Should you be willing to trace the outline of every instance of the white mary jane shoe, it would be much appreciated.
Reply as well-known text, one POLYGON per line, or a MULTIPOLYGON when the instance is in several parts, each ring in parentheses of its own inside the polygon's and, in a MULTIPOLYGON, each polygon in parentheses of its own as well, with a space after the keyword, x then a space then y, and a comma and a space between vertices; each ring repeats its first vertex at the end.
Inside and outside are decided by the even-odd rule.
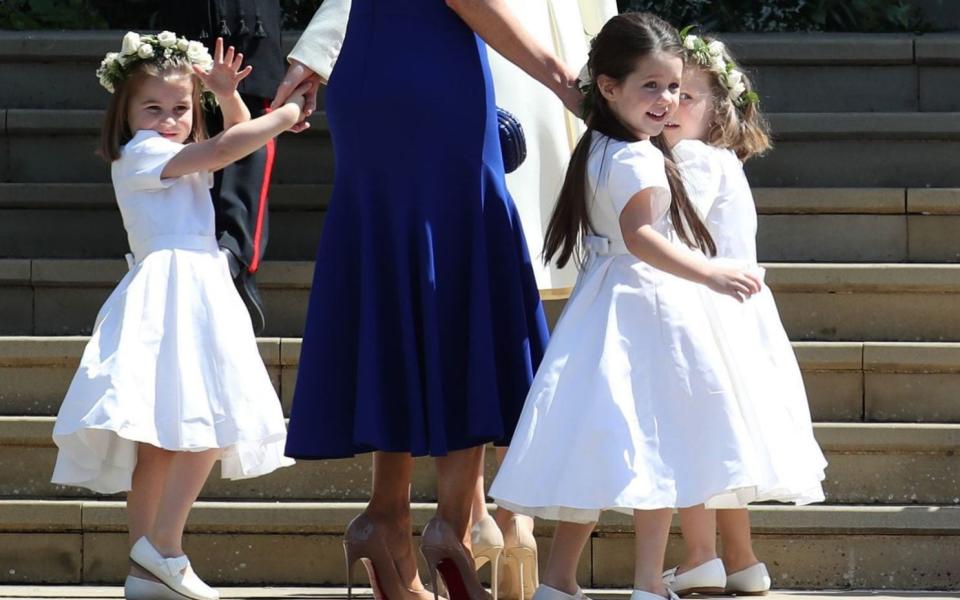
POLYGON ((739 595, 766 595, 771 587, 771 579, 764 563, 762 562, 727 576, 725 592, 728 594, 739 595))
POLYGON ((665 585, 679 596, 689 595, 694 593, 710 595, 723 594, 728 587, 728 580, 723 563, 720 558, 715 558, 683 573, 677 574, 677 567, 668 570, 663 573, 663 581, 665 585))
POLYGON ((537 588, 531 600, 592 600, 579 588, 576 593, 572 595, 546 585, 541 583, 537 588))
POLYGON ((146 537, 141 537, 134 545, 130 553, 130 559, 139 566, 158 578, 166 587, 180 595, 192 600, 219 600, 219 593, 201 580, 193 570, 186 555, 170 558, 163 557, 153 546, 146 537))
POLYGON ((631 596, 631 600, 679 600, 678 596, 669 588, 667 588, 667 596, 661 596, 657 594, 641 590, 633 589, 631 596))
POLYGON ((131 575, 126 578, 124 586, 124 600, 186 600, 186 597, 175 592, 162 583, 150 580, 135 577, 131 575))

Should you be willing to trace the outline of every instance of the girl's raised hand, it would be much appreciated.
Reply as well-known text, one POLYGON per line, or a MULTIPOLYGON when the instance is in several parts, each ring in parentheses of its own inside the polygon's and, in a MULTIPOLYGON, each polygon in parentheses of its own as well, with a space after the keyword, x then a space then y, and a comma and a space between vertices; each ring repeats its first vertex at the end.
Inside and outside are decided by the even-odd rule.
POLYGON ((761 281, 755 276, 737 269, 722 267, 715 267, 708 275, 704 283, 713 291, 721 294, 730 296, 741 302, 759 292, 762 286, 761 281))
POLYGON ((215 45, 213 60, 213 66, 208 73, 194 64, 193 69, 207 89, 211 90, 218 98, 229 96, 235 92, 240 81, 247 77, 253 70, 252 66, 247 66, 241 70, 243 59, 243 53, 236 53, 234 47, 229 47, 224 53, 223 38, 218 38, 215 45))

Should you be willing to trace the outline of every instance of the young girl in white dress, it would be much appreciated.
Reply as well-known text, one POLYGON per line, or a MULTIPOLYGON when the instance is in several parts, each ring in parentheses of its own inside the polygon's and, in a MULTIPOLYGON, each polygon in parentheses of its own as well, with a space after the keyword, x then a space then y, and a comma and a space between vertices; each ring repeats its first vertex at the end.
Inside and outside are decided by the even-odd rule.
POLYGON ((196 575, 181 547, 183 530, 190 509, 216 460, 220 459, 222 477, 232 479, 253 478, 294 462, 283 456, 286 433, 281 407, 257 348, 250 319, 232 281, 226 257, 219 250, 214 234, 214 213, 209 191, 213 172, 255 150, 299 120, 305 89, 280 109, 252 121, 235 87, 252 69, 241 69, 242 57, 218 41, 213 59, 202 45, 167 32, 142 37, 132 31, 125 36, 121 53, 109 53, 98 71, 101 84, 113 94, 103 127, 101 154, 111 162, 112 181, 132 252, 131 268, 100 309, 91 337, 58 415, 53 436, 59 450, 52 482, 87 487, 99 493, 126 492, 132 566, 124 591, 127 598, 217 599, 219 595, 196 575), (201 105, 204 87, 215 95, 224 113, 225 132, 206 140, 201 105))
MULTIPOLYGON (((756 248, 757 214, 742 162, 771 148, 768 132, 749 78, 740 70, 722 42, 687 34, 683 39, 687 58, 681 89, 680 106, 663 133, 674 154, 691 198, 717 245, 717 261, 751 270, 758 269, 756 248)), ((823 501, 822 483, 826 462, 814 438, 810 414, 800 371, 769 288, 765 287, 744 304, 717 302, 713 324, 740 363, 749 365, 749 376, 737 382, 742 403, 750 405, 745 412, 757 421, 752 431, 765 437, 760 445, 781 455, 775 459, 789 475, 788 487, 797 492, 791 500, 801 503, 823 501)), ((664 573, 664 580, 677 594, 710 593, 757 594, 770 590, 770 578, 765 565, 758 560, 751 545, 749 517, 745 509, 709 510, 702 505, 679 510, 686 553, 682 564, 664 573), (723 558, 718 558, 716 543, 717 524, 720 530, 723 558)))
POLYGON ((706 258, 717 246, 691 205, 667 150, 662 154, 648 139, 660 132, 678 106, 683 52, 676 30, 651 15, 623 15, 609 21, 594 42, 588 67, 595 80, 587 86, 589 130, 574 154, 547 237, 547 254, 565 262, 574 252, 580 234, 588 251, 580 276, 535 379, 508 454, 491 491, 498 503, 514 510, 560 521, 538 596, 543 600, 578 596, 576 563, 602 510, 616 510, 633 514, 636 538, 634 600, 671 596, 661 574, 672 509, 704 504, 710 507, 738 507, 755 500, 805 500, 810 497, 810 480, 794 477, 784 447, 761 431, 755 409, 742 396, 750 362, 737 354, 741 349, 719 335, 713 318, 725 305, 738 305, 760 291, 760 281, 748 265, 732 265, 706 258))
POLYGON ((667 596, 661 573, 672 509, 707 502, 739 502, 740 496, 767 486, 770 478, 749 439, 748 424, 741 418, 724 351, 714 339, 701 287, 741 299, 759 291, 759 283, 753 275, 706 260, 715 245, 688 200, 674 166, 652 142, 678 106, 683 50, 675 29, 654 15, 633 13, 611 18, 594 41, 588 67, 595 80, 586 87, 588 130, 575 150, 547 235, 546 255, 567 263, 583 234, 587 253, 577 285, 560 320, 532 386, 521 419, 491 492, 498 504, 521 513, 560 520, 546 571, 535 597, 563 599, 579 595, 575 574, 579 556, 601 511, 611 509, 633 514, 636 531, 635 600, 667 596))

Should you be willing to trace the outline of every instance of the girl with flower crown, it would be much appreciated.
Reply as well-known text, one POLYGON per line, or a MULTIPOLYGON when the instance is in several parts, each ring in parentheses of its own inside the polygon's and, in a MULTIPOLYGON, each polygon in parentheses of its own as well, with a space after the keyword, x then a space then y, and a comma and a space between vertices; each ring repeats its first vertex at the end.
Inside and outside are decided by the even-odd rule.
POLYGON ((196 575, 182 549, 182 536, 188 513, 216 460, 221 460, 221 476, 231 479, 253 478, 294 462, 283 456, 286 432, 280 404, 259 354, 250 320, 231 279, 229 266, 214 237, 214 214, 209 190, 213 172, 253 152, 300 120, 307 86, 300 87, 282 107, 252 121, 236 89, 252 68, 241 69, 242 56, 218 40, 213 58, 202 45, 166 31, 156 35, 125 34, 120 53, 108 53, 97 73, 102 85, 112 94, 102 131, 101 155, 111 163, 112 181, 131 249, 130 269, 102 307, 56 421, 53 436, 59 450, 52 482, 86 487, 103 494, 126 491, 132 567, 125 586, 125 598, 164 598, 214 600, 220 596, 196 575), (222 106, 225 131, 207 140, 200 104, 208 93, 222 106))
MULTIPOLYGON (((757 214, 742 163, 770 148, 768 130, 749 77, 739 68, 722 41, 687 34, 683 31, 686 63, 680 93, 680 107, 668 122, 663 134, 677 161, 685 186, 717 247, 715 262, 758 272, 756 246, 757 214)), ((814 438, 806 395, 797 362, 769 289, 765 287, 745 303, 716 301, 711 325, 738 363, 749 367, 749 374, 736 381, 741 411, 750 422, 752 440, 778 482, 758 498, 805 503, 822 501, 825 460, 814 438)), ((702 593, 760 594, 770 589, 770 578, 765 565, 758 560, 751 545, 749 517, 746 509, 716 506, 727 510, 708 510, 702 505, 680 509, 680 521, 687 554, 681 564, 663 573, 664 582, 679 594, 702 593), (719 525, 723 557, 718 559, 715 534, 719 525)))
MULTIPOLYGON (((554 333, 531 389, 508 453, 490 493, 499 504, 518 512, 559 520, 546 569, 534 600, 575 600, 582 597, 576 579, 576 565, 602 510, 613 510, 633 515, 636 543, 633 600, 654 600, 675 595, 661 573, 673 509, 693 507, 733 508, 758 500, 811 501, 821 497, 817 471, 794 474, 789 452, 810 433, 784 426, 767 433, 769 407, 755 405, 751 355, 736 337, 752 335, 747 319, 719 325, 717 315, 734 314, 763 293, 755 263, 728 262, 711 257, 725 251, 726 237, 712 233, 696 210, 697 195, 689 195, 662 134, 680 106, 686 52, 675 29, 652 15, 627 13, 610 20, 593 42, 584 85, 588 130, 575 151, 547 235, 546 254, 563 262, 575 255, 581 242, 585 251, 580 277, 554 333), (778 441, 774 436, 784 431, 797 434, 778 441)), ((732 94, 746 94, 748 84, 725 69, 732 94)))

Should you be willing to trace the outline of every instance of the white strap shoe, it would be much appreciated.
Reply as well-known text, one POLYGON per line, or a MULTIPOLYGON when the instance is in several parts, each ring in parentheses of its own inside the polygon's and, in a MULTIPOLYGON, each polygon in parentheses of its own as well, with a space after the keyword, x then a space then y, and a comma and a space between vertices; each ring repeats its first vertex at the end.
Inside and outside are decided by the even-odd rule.
POLYGON ((745 595, 764 595, 771 589, 771 579, 764 563, 761 562, 740 571, 727 575, 726 586, 726 594, 745 595))
POLYGON ((633 589, 631 596, 631 600, 679 600, 678 596, 671 589, 667 588, 667 596, 661 596, 657 594, 641 590, 633 589))
POLYGON ((130 559, 139 566, 158 578, 166 587, 180 595, 192 600, 219 600, 219 593, 201 580, 193 570, 186 555, 170 558, 163 557, 154 547, 146 537, 141 537, 134 545, 130 553, 130 559))
POLYGON ((541 583, 537 588, 531 600, 592 600, 585 595, 582 589, 578 589, 576 593, 572 595, 546 585, 541 583))
POLYGON ((677 567, 668 570, 663 573, 663 582, 674 592, 680 596, 696 593, 707 595, 714 595, 723 594, 727 588, 728 582, 723 562, 720 557, 706 562, 688 571, 678 574, 677 567))
POLYGON ((187 600, 186 597, 175 592, 162 583, 150 580, 135 577, 131 575, 126 578, 124 586, 124 600, 187 600))

